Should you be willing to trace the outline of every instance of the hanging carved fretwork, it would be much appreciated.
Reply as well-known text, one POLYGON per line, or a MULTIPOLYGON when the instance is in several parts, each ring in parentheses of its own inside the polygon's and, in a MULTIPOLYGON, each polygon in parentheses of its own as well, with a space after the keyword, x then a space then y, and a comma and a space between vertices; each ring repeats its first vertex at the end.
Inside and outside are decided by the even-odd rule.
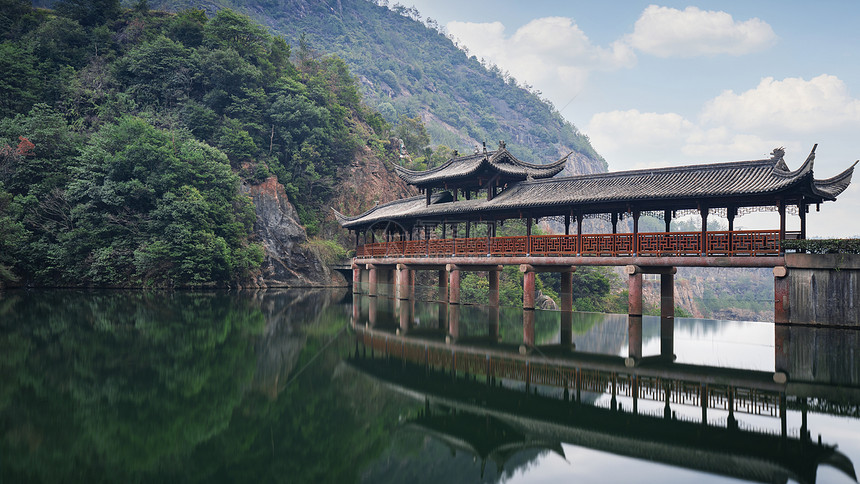
POLYGON ((593 219, 602 220, 611 223, 612 219, 611 214, 607 213, 596 213, 592 214, 585 214, 583 215, 583 219, 593 219))
POLYGON ((724 207, 719 207, 717 208, 710 208, 709 211, 709 215, 715 216, 723 218, 727 218, 727 209, 724 207))
MULTIPOLYGON (((770 206, 741 207, 737 209, 737 217, 745 215, 754 213, 771 212, 778 212, 778 208, 775 204, 770 206)), ((799 212, 797 205, 786 205, 785 209, 787 214, 798 216, 799 212)))
POLYGON ((665 212, 663 211, 643 211, 640 216, 644 216, 651 217, 658 219, 662 221, 666 221, 664 216, 665 212))
POLYGON ((680 210, 672 210, 672 218, 675 219, 688 216, 697 216, 702 215, 698 209, 684 209, 680 210))
POLYGON ((561 215, 555 215, 553 216, 548 216, 542 217, 542 221, 559 224, 563 226, 565 222, 565 216, 561 215))

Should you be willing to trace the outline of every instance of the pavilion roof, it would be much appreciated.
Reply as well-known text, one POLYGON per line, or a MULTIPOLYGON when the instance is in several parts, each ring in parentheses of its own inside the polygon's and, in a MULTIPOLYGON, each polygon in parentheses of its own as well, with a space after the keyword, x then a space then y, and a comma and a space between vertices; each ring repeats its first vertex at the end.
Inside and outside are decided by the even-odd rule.
POLYGON ((549 178, 563 170, 569 154, 555 162, 543 165, 524 162, 513 156, 504 146, 495 151, 486 151, 464 156, 452 158, 439 166, 425 171, 414 171, 395 165, 396 173, 407 183, 418 186, 442 186, 447 183, 452 184, 470 180, 479 175, 486 173, 492 175, 498 174, 508 180, 519 180, 549 178))
POLYGON ((781 149, 771 159, 684 166, 583 175, 515 183, 492 200, 476 199, 445 203, 449 198, 434 197, 428 207, 423 196, 403 199, 378 206, 358 216, 349 217, 336 212, 337 220, 346 228, 364 227, 384 220, 405 221, 416 219, 437 219, 444 218, 467 219, 514 213, 525 209, 542 212, 541 217, 554 212, 564 213, 568 210, 580 210, 584 213, 606 213, 625 205, 641 210, 676 209, 684 206, 695 207, 699 202, 712 207, 774 205, 778 198, 796 200, 804 199, 809 203, 835 200, 850 184, 855 164, 832 178, 817 180, 813 178, 814 149, 798 169, 791 171, 784 162, 781 149))

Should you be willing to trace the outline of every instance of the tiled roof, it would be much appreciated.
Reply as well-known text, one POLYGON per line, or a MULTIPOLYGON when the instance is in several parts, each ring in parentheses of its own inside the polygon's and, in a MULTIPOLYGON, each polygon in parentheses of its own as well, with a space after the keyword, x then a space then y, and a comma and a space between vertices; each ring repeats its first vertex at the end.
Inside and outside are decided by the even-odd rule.
POLYGON ((502 147, 497 151, 481 152, 465 156, 453 158, 441 165, 432 169, 424 171, 413 171, 399 166, 395 166, 396 173, 409 184, 423 186, 432 185, 437 186, 447 181, 452 182, 473 176, 479 173, 482 168, 505 175, 522 180, 529 178, 538 179, 552 177, 562 170, 569 155, 553 163, 544 165, 528 163, 519 160, 510 153, 506 148, 502 147))
POLYGON ((555 207, 588 208, 592 213, 600 210, 601 205, 608 207, 626 203, 637 205, 647 202, 651 205, 671 205, 683 200, 700 201, 717 200, 725 206, 729 204, 737 207, 762 204, 762 197, 774 204, 777 196, 804 197, 812 202, 833 200, 849 186, 856 163, 837 176, 822 180, 814 180, 813 175, 814 149, 800 168, 790 172, 780 155, 770 159, 639 170, 575 176, 545 180, 526 181, 514 184, 490 201, 483 199, 463 200, 452 203, 439 203, 437 198, 428 207, 424 197, 415 197, 382 205, 356 217, 347 217, 337 213, 338 219, 343 226, 349 228, 365 226, 377 221, 443 217, 464 218, 471 215, 507 212, 519 209, 551 209, 555 207))

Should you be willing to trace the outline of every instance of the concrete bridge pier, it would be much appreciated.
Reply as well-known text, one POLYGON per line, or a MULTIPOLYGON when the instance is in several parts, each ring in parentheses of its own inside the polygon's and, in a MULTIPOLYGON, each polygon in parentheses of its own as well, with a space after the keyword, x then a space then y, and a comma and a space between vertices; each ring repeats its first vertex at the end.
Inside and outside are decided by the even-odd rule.
POLYGON ((352 274, 353 272, 352 281, 352 294, 361 294, 361 281, 362 271, 359 265, 353 263, 352 268, 352 274))
POLYGON ((561 292, 562 311, 568 311, 572 310, 572 273, 576 271, 576 267, 568 265, 543 265, 537 266, 529 264, 521 264, 519 269, 523 274, 524 278, 523 287, 523 309, 535 309, 535 281, 536 273, 541 272, 560 272, 562 281, 561 292))
POLYGON ((446 268, 448 275, 448 300, 449 304, 460 305, 460 268, 454 264, 447 264, 446 268))
POLYGON ((373 264, 367 264, 366 269, 369 275, 368 280, 368 295, 371 297, 376 297, 378 293, 378 278, 379 276, 377 267, 373 264))
POLYGON ((660 274, 661 342, 660 357, 674 360, 674 275, 677 271, 676 267, 666 266, 647 266, 627 265, 624 270, 628 275, 628 288, 629 292, 628 307, 628 366, 635 366, 642 358, 642 274, 660 274))

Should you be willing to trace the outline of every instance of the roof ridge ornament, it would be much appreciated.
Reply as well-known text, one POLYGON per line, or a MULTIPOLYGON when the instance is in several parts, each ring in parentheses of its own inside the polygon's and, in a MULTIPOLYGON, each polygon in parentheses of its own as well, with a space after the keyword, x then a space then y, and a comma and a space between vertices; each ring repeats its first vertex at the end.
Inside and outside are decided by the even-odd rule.
POLYGON ((782 171, 789 172, 790 170, 784 160, 785 152, 785 147, 778 147, 774 148, 771 154, 771 160, 775 162, 774 169, 782 171))

